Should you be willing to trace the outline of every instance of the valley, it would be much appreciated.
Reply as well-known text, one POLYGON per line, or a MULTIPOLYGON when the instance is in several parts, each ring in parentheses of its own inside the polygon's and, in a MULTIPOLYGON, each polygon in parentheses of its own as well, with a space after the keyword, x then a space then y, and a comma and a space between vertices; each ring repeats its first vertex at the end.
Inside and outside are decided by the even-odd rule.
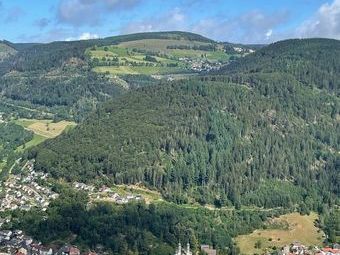
POLYGON ((20 44, 3 41, 0 45, 0 166, 2 180, 0 211, 0 251, 15 253, 22 247, 28 251, 36 246, 21 247, 22 240, 35 239, 39 244, 39 254, 54 254, 67 246, 84 253, 94 251, 98 254, 172 255, 179 243, 190 243, 190 249, 196 254, 204 254, 204 249, 223 255, 250 254, 322 254, 339 242, 339 127, 340 104, 339 93, 340 42, 332 39, 296 39, 281 41, 268 45, 246 45, 215 41, 196 34, 183 32, 155 32, 67 42, 20 44))

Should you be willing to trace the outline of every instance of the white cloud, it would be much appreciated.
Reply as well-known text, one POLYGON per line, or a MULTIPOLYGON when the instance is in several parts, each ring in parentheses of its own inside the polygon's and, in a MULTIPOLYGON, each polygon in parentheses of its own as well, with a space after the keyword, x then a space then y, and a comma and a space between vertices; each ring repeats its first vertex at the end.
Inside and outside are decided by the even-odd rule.
POLYGON ((207 19, 203 19, 193 26, 191 30, 196 33, 199 33, 218 40, 245 43, 271 43, 275 38, 273 39, 274 31, 287 21, 290 14, 286 11, 282 11, 274 13, 266 13, 258 10, 254 10, 232 18, 225 19, 218 17, 207 19))
POLYGON ((239 16, 227 19, 219 16, 202 19, 195 23, 190 23, 190 16, 180 8, 176 8, 168 12, 161 14, 157 17, 149 18, 135 22, 131 22, 121 28, 121 33, 148 32, 155 31, 178 30, 194 32, 217 40, 226 41, 249 43, 271 42, 271 37, 275 28, 286 22, 289 15, 288 11, 282 11, 275 13, 267 13, 257 10, 250 11, 239 16))
MULTIPOLYGON (((205 16, 204 8, 213 2, 223 2, 223 0, 182 0, 181 8, 174 8, 164 12, 138 19, 134 16, 130 19, 120 19, 128 22, 117 29, 112 23, 114 34, 118 31, 122 34, 138 32, 147 32, 177 30, 194 32, 216 40, 245 43, 270 43, 277 40, 295 37, 326 37, 340 39, 340 0, 331 0, 327 3, 322 4, 308 19, 294 27, 290 27, 291 13, 287 10, 280 10, 269 12, 262 10, 251 10, 235 16, 230 16, 222 11, 215 15, 205 16), (193 16, 192 11, 194 7, 197 13, 203 14, 193 16)), ((88 27, 102 24, 109 15, 118 15, 123 11, 129 12, 134 7, 143 7, 142 3, 151 2, 150 0, 59 0, 56 9, 56 23, 51 19, 41 19, 34 22, 36 26, 42 28, 46 27, 45 32, 30 36, 21 35, 19 41, 27 41, 31 38, 35 41, 41 41, 45 42, 57 40, 82 40, 98 38, 97 31, 88 27), (90 32, 80 34, 84 30, 90 32), (87 27, 81 29, 82 25, 87 27)), ((4 20, 7 12, 0 4, 0 11, 4 20)), ((15 20, 17 15, 14 14, 11 19, 15 20)), ((151 0, 156 3, 160 0, 151 0)))
POLYGON ((296 32, 296 36, 301 37, 326 37, 340 39, 340 0, 334 0, 331 4, 327 3, 323 4, 313 16, 309 19, 304 22, 297 28, 296 32))
POLYGON ((92 34, 88 32, 85 32, 80 35, 81 36, 75 37, 69 37, 64 40, 68 41, 81 40, 98 39, 99 37, 100 36, 96 34, 92 34))
POLYGON ((268 39, 272 36, 273 32, 273 31, 274 30, 270 29, 265 33, 267 34, 265 34, 267 39, 268 39))
POLYGON ((100 36, 96 34, 92 34, 88 32, 86 32, 84 33, 79 36, 79 40, 83 40, 94 39, 98 39, 99 37, 100 36))

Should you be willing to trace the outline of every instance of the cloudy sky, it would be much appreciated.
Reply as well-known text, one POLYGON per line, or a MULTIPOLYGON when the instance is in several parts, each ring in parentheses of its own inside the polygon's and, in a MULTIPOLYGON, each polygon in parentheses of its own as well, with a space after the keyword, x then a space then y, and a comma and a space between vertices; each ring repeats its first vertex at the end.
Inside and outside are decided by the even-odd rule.
POLYGON ((315 37, 323 37, 340 39, 340 0, 0 0, 0 38, 16 42, 48 42, 58 40, 74 40, 103 37, 136 32, 178 30, 195 32, 216 40, 246 43, 267 43, 288 38, 315 37))

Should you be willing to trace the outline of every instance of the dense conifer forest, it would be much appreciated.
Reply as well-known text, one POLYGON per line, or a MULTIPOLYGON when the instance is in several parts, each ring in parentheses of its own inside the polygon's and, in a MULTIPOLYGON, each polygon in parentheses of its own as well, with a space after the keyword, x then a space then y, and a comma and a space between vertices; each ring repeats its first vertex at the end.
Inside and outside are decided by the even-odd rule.
POLYGON ((333 93, 338 93, 339 69, 338 58, 330 56, 338 56, 339 41, 328 40, 304 40, 297 43, 293 40, 283 51, 281 44, 288 45, 289 41, 272 45, 253 56, 249 55, 247 64, 253 62, 260 67, 266 66, 267 58, 257 59, 258 55, 269 55, 278 47, 278 54, 269 66, 276 71, 261 71, 246 73, 242 60, 216 76, 209 76, 137 89, 114 101, 110 101, 89 117, 83 125, 59 138, 49 141, 31 152, 30 157, 36 157, 38 169, 51 173, 55 178, 65 178, 70 181, 96 181, 105 176, 113 183, 142 183, 149 187, 160 190, 167 199, 179 203, 195 202, 222 205, 252 205, 268 207, 290 207, 298 205, 302 208, 316 209, 323 203, 337 203, 339 169, 339 98, 333 93), (311 76, 308 71, 315 58, 303 52, 314 52, 314 43, 317 43, 319 52, 318 61, 325 64, 320 71, 332 73, 325 88, 318 77, 311 76), (301 68, 295 69, 298 73, 284 69, 288 62, 301 68), (311 80, 311 85, 306 87, 305 80, 311 80), (234 74, 230 76, 223 75, 231 70, 234 74), (301 77, 302 69, 306 75, 301 77), (240 69, 238 74, 235 65, 240 69))

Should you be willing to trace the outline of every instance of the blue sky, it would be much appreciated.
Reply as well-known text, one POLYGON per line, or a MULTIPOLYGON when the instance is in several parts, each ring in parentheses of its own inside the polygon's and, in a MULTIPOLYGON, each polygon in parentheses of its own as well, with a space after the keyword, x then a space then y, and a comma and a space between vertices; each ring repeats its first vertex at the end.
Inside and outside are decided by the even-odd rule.
POLYGON ((201 34, 216 40, 246 43, 267 43, 288 38, 315 37, 323 37, 340 39, 340 0, 186 0, 0 0, 0 38, 16 42, 48 42, 58 40, 72 40, 102 37, 136 32, 176 30, 189 31, 201 34))

